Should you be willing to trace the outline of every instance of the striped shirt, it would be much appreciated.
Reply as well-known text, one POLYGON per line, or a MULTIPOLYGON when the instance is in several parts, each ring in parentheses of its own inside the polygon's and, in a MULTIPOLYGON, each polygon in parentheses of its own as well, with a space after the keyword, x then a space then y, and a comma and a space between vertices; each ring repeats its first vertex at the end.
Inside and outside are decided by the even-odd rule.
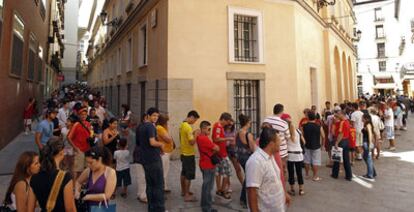
POLYGON ((288 156, 287 144, 287 140, 290 139, 291 136, 289 131, 289 127, 288 123, 277 116, 270 116, 265 119, 264 122, 267 123, 271 124, 273 128, 279 131, 279 136, 281 140, 280 149, 280 154, 281 158, 284 158, 288 156))

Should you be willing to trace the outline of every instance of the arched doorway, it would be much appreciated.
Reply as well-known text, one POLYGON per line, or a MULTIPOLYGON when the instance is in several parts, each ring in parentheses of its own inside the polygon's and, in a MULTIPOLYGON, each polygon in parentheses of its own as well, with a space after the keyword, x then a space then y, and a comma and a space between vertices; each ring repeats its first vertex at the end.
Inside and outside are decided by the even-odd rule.
POLYGON ((334 60, 335 68, 337 89, 337 101, 340 102, 343 100, 342 82, 341 72, 340 59, 339 51, 337 47, 335 47, 334 52, 334 60))
POLYGON ((344 90, 345 100, 349 100, 349 79, 347 65, 347 58, 345 52, 343 52, 342 55, 342 72, 344 77, 343 80, 344 90))
POLYGON ((355 76, 353 72, 351 59, 352 58, 348 57, 348 74, 349 78, 350 92, 350 101, 353 101, 355 98, 355 90, 356 86, 354 82, 355 82, 354 79, 355 81, 355 76))

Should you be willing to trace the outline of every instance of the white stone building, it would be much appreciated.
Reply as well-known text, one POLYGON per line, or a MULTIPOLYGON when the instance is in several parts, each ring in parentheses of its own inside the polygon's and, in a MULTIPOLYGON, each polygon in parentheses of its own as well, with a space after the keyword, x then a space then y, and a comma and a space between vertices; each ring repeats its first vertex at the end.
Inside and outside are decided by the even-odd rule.
POLYGON ((410 0, 360 0, 354 2, 354 9, 357 19, 356 30, 361 30, 361 38, 357 45, 358 55, 357 73, 358 81, 358 90, 359 94, 363 93, 400 94, 407 94, 412 93, 404 80, 407 76, 407 68, 411 62, 414 62, 414 46, 412 42, 412 26, 411 22, 414 17, 413 9, 414 7, 414 1, 410 0))

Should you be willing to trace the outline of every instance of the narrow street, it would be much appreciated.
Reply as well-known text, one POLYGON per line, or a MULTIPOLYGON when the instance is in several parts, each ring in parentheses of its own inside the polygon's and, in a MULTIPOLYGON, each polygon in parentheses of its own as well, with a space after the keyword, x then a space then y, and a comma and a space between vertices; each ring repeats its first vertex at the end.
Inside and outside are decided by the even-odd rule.
MULTIPOLYGON (((355 176, 352 182, 345 181, 341 175, 337 181, 329 177, 330 169, 322 167, 320 172, 323 181, 317 182, 305 179, 305 188, 306 194, 303 196, 295 196, 288 211, 294 212, 307 211, 316 211, 320 212, 327 211, 343 212, 354 211, 366 211, 385 212, 389 211, 398 212, 410 212, 414 206, 412 198, 414 195, 414 171, 414 140, 413 136, 414 120, 414 116, 410 113, 408 131, 397 131, 397 151, 393 152, 384 151, 381 158, 375 161, 375 165, 378 175, 375 182, 365 181, 357 176, 365 174, 366 167, 364 161, 356 162, 353 168, 353 172, 355 176)), ((28 150, 36 150, 34 142, 34 136, 21 133, 15 140, 6 147, 0 151, 0 190, 5 191, 9 182, 17 158, 21 152, 28 150)), ((167 195, 166 206, 169 211, 200 211, 199 202, 193 203, 185 203, 179 194, 180 190, 179 178, 181 169, 181 163, 178 159, 171 162, 169 178, 169 183, 172 193, 167 195)), ((132 184, 128 190, 128 196, 125 200, 119 196, 116 199, 117 211, 146 211, 146 205, 139 203, 136 199, 136 181, 133 180, 132 184)), ((234 175, 232 178, 233 201, 228 205, 213 205, 220 211, 243 211, 239 205, 239 196, 241 187, 234 175)), ((200 199, 201 187, 202 182, 201 173, 197 167, 196 180, 193 181, 191 188, 199 200, 200 199)), ((4 192, 0 192, 0 199, 4 199, 4 192)), ((134 178, 135 169, 131 173, 134 178)), ((322 158, 327 158, 325 153, 322 158)), ((132 142, 129 148, 133 148, 132 142)))

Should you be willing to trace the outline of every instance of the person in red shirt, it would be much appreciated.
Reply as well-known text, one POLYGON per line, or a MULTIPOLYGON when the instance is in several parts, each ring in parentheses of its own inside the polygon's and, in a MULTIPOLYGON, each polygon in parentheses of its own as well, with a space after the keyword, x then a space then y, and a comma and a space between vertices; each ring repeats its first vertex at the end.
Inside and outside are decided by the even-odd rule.
POLYGON ((24 120, 25 133, 27 136, 28 132, 32 132, 32 127, 31 129, 33 114, 34 116, 34 112, 35 106, 34 108, 35 100, 34 98, 30 98, 26 107, 25 107, 23 116, 24 120))
POLYGON ((200 152, 199 166, 203 176, 203 181, 201 193, 201 203, 202 211, 218 211, 212 208, 212 199, 211 192, 214 186, 214 181, 216 165, 212 163, 211 156, 220 150, 219 146, 213 143, 209 138, 211 130, 211 124, 207 121, 202 121, 200 125, 201 133, 197 136, 196 141, 198 146, 199 154, 200 152))
POLYGON ((87 141, 91 134, 93 130, 91 124, 86 120, 88 112, 86 107, 83 107, 78 110, 79 121, 74 124, 71 130, 68 135, 68 142, 73 148, 75 154, 74 163, 74 178, 76 182, 77 177, 81 174, 85 167, 85 158, 84 153, 90 149, 90 145, 87 141))
POLYGON ((224 126, 231 124, 232 120, 232 115, 226 112, 221 114, 219 121, 214 124, 213 127, 212 138, 215 144, 219 146, 220 150, 218 153, 218 155, 221 159, 220 163, 218 164, 216 169, 217 173, 216 178, 216 182, 217 190, 216 194, 226 199, 231 199, 231 195, 228 190, 230 186, 230 176, 232 175, 232 171, 226 148, 227 142, 233 141, 234 137, 225 137, 224 130, 224 126))
MULTIPOLYGON (((351 169, 349 153, 350 149, 350 134, 351 136, 350 124, 348 120, 346 118, 346 114, 341 110, 342 111, 337 111, 335 114, 335 118, 339 118, 338 126, 336 127, 335 134, 336 139, 334 144, 334 148, 336 148, 341 147, 343 150, 342 154, 343 158, 343 163, 345 171, 345 179, 349 181, 353 180, 352 179, 352 171, 351 169)), ((340 163, 336 160, 333 165, 331 177, 336 179, 337 178, 338 178, 339 171, 339 167, 340 163)))

